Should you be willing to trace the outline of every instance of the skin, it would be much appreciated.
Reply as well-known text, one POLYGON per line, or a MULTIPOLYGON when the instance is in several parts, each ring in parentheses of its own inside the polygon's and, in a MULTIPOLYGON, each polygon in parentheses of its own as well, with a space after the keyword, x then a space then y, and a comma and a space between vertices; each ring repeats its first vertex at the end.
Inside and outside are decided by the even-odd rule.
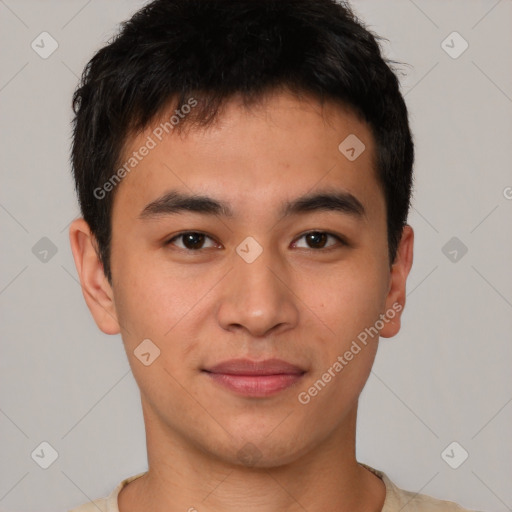
MULTIPOLYGON (((139 387, 146 430, 149 472, 126 486, 119 495, 119 511, 224 511, 380 511, 385 498, 384 482, 356 462, 355 437, 358 398, 368 378, 378 346, 377 335, 306 405, 299 402, 298 393, 308 390, 366 328, 372 325, 395 304, 405 306, 406 282, 413 260, 413 229, 406 225, 393 267, 388 263, 385 200, 373 169, 374 143, 368 126, 343 107, 328 103, 322 107, 316 100, 279 92, 267 97, 260 105, 247 111, 236 98, 230 101, 215 126, 167 135, 116 188, 112 217, 111 287, 95 251, 95 240, 83 218, 74 221, 70 229, 71 245, 84 296, 98 327, 107 334, 121 333, 130 366, 139 387), (225 360, 240 357, 260 360, 277 357, 307 369, 301 382, 268 398, 240 397, 213 382, 201 369, 225 360), (138 217, 146 205, 171 189, 211 196, 228 202, 234 213, 233 218, 189 212, 143 219, 138 217), (280 219, 278 213, 282 202, 327 188, 351 192, 367 210, 363 218, 334 211, 314 211, 280 219), (337 147, 350 134, 355 134, 367 147, 355 161, 349 161, 337 147), (160 356, 145 367, 133 352, 147 337, 160 348, 160 356), (254 262, 246 263, 235 250, 250 235, 264 250, 254 262), (201 250, 186 249, 183 237, 166 246, 171 237, 186 231, 207 233, 201 250), (316 230, 346 237, 348 247, 330 237, 316 246, 302 234, 316 230), (238 452, 252 442, 253 459, 247 462, 238 452)), ((400 311, 380 331, 380 337, 393 337, 400 329, 400 311)), ((127 141, 126 155, 141 147, 153 127, 127 141)))

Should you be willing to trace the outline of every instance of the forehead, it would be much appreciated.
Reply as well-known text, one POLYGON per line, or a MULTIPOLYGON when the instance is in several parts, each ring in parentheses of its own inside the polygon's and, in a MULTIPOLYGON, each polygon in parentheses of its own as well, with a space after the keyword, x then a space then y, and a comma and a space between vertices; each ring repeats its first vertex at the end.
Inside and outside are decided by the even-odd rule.
POLYGON ((146 205, 170 190, 212 196, 229 204, 235 216, 251 215, 252 207, 269 210, 282 205, 283 200, 304 195, 308 191, 317 188, 337 188, 353 194, 364 204, 369 213, 383 214, 384 201, 375 171, 375 144, 369 128, 348 109, 330 102, 322 104, 312 98, 299 99, 291 94, 279 93, 267 97, 258 104, 247 108, 237 99, 227 102, 213 124, 205 127, 192 125, 180 133, 172 127, 188 114, 168 109, 145 130, 127 141, 121 160, 125 163, 137 163, 126 174, 116 191, 114 209, 128 207, 139 214, 146 205))

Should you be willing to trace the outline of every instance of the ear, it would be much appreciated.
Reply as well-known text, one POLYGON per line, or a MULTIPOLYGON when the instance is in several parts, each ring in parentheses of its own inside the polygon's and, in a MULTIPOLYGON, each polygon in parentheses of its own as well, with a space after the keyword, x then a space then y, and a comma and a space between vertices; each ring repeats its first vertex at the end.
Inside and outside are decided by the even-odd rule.
POLYGON ((388 338, 394 336, 399 332, 401 325, 401 316, 405 306, 406 296, 406 281, 413 262, 413 253, 414 233, 411 226, 405 225, 403 229, 401 239, 397 251, 396 259, 391 268, 389 288, 386 300, 386 309, 388 320, 380 332, 380 337, 388 338), (395 313, 393 317, 391 315, 395 313))
POLYGON ((88 225, 82 217, 73 221, 69 230, 70 244, 85 300, 99 329, 107 334, 118 334, 120 330, 114 303, 113 291, 104 273, 103 267, 96 250, 97 242, 88 225))

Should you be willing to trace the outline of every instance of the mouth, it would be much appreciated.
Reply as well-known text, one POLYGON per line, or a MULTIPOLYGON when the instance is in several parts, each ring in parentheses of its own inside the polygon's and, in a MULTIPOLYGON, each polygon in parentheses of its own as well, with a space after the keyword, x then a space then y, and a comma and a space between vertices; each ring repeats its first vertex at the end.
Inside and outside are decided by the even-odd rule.
POLYGON ((220 363, 207 369, 201 370, 215 383, 239 395, 253 397, 266 397, 274 395, 298 383, 306 372, 302 367, 277 359, 270 359, 258 362, 247 359, 235 359, 220 363))

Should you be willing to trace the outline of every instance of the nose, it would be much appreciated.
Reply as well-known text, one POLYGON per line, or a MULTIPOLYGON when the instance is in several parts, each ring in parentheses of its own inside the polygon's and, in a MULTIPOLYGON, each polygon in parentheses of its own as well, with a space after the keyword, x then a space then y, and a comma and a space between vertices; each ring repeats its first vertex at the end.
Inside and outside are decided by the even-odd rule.
POLYGON ((263 337, 272 332, 274 334, 292 328, 297 325, 299 314, 296 296, 293 291, 293 279, 283 263, 269 250, 263 250, 256 260, 249 263, 235 253, 234 258, 234 268, 230 273, 220 298, 220 304, 217 310, 218 321, 222 328, 229 331, 244 330, 252 337, 263 337))

